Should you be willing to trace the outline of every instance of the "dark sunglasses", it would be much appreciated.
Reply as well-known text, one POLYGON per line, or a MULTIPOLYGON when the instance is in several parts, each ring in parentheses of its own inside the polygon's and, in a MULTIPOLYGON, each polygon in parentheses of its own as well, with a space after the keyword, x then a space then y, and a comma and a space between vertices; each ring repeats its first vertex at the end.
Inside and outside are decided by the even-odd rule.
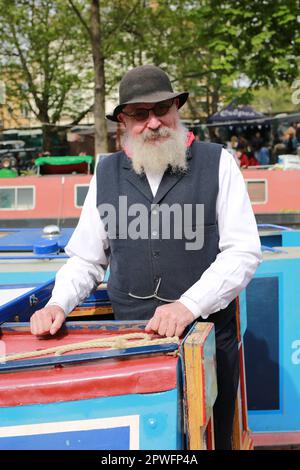
POLYGON ((144 108, 140 108, 136 109, 133 113, 127 113, 123 110, 122 113, 129 117, 133 118, 138 121, 144 121, 148 119, 149 117, 150 111, 154 111, 153 112, 156 117, 161 117, 167 114, 169 110, 172 106, 174 102, 174 99, 169 99, 171 100, 166 100, 155 104, 153 107, 148 109, 144 108))

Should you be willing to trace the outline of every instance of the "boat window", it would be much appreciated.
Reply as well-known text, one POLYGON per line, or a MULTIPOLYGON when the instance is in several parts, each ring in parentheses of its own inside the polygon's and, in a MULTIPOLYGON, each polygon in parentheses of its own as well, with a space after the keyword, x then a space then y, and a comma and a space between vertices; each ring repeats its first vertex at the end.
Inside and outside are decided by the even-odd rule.
POLYGON ((75 185, 75 207, 80 208, 83 206, 85 200, 89 187, 89 185, 75 185))
POLYGON ((265 180, 246 180, 246 182, 247 188, 251 203, 256 204, 265 204, 267 201, 267 181, 265 180))
POLYGON ((15 198, 15 189, 13 188, 0 188, 0 208, 3 209, 12 209, 14 208, 15 198))
POLYGON ((33 209, 35 205, 34 198, 34 187, 0 187, 0 209, 22 210, 29 210, 33 209))
POLYGON ((33 207, 33 188, 16 188, 17 194, 17 208, 20 209, 26 210, 34 208, 33 207))

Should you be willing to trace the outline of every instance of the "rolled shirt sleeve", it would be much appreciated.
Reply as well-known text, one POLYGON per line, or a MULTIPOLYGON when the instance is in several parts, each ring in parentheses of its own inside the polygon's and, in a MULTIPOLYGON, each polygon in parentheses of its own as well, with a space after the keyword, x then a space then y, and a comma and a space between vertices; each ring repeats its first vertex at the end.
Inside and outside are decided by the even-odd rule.
POLYGON ((64 266, 57 272, 55 285, 52 292, 52 296, 47 305, 59 305, 67 315, 99 285, 103 281, 108 263, 109 243, 105 229, 96 206, 96 175, 94 175, 91 180, 88 192, 84 203, 79 221, 65 249, 66 254, 70 257, 64 266))
POLYGON ((193 314, 195 318, 201 317, 205 319, 211 314, 227 307, 230 302, 245 288, 253 276, 262 259, 260 241, 257 226, 243 177, 231 154, 223 149, 221 154, 219 170, 219 191, 217 199, 217 220, 219 232, 219 253, 214 261, 197 282, 186 291, 179 299, 193 314))

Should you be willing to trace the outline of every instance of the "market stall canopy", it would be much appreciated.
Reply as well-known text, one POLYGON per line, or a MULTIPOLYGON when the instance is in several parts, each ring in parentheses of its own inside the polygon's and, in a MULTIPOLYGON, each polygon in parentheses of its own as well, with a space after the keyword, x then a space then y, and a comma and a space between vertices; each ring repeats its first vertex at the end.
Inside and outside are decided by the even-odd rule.
POLYGON ((233 102, 226 107, 222 110, 212 115, 207 119, 207 123, 212 124, 216 124, 222 125, 226 124, 239 123, 243 122, 261 120, 265 118, 265 116, 263 113, 255 111, 251 106, 247 105, 237 105, 233 102))
POLYGON ((75 173, 90 173, 90 166, 93 161, 93 156, 64 156, 62 157, 50 156, 48 157, 40 157, 35 160, 35 164, 39 170, 39 174, 66 174, 75 173))

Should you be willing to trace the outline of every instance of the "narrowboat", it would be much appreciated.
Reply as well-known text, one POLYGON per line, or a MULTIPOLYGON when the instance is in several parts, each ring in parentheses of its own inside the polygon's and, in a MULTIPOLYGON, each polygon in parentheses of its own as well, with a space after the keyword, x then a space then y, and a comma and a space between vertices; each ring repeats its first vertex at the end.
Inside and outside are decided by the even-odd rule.
MULTIPOLYGON (((29 317, 48 302, 54 283, 55 272, 66 260, 63 249, 72 231, 64 230, 47 238, 44 231, 37 229, 8 229, 2 232, 2 252, 0 256, 0 272, 3 282, 0 291, 10 296, 2 301, 0 307, 0 408, 1 412, 0 437, 0 448, 8 450, 39 449, 83 449, 88 450, 159 449, 214 449, 213 408, 217 393, 214 327, 212 323, 195 323, 179 342, 168 344, 145 343, 144 324, 140 322, 115 322, 106 287, 106 281, 69 315, 63 329, 53 337, 37 338, 30 334, 29 317), (100 339, 106 340, 118 334, 116 350, 90 347, 76 349, 78 343, 100 339), (124 344, 124 337, 132 333, 142 335, 140 345, 124 344), (69 348, 75 349, 58 356, 52 349, 63 346, 69 348), (52 352, 44 357, 43 350, 51 347, 52 352), (12 353, 25 355, 10 359, 12 353), (35 357, 26 357, 31 351, 35 351, 35 357)), ((232 440, 234 449, 250 449, 254 446, 247 422, 247 407, 242 336, 246 330, 237 310, 241 374, 236 404, 234 429, 232 440)))
MULTIPOLYGON (((86 166, 85 172, 81 173, 81 157, 72 157, 74 164, 70 163, 70 157, 49 157, 41 159, 39 167, 40 171, 39 175, 23 176, 12 178, 0 178, 0 226, 5 228, 10 227, 42 227, 48 224, 58 224, 62 227, 73 227, 77 224, 92 176, 89 172, 91 163, 83 162, 86 166), (77 169, 70 173, 73 167, 77 169)), ((297 168, 283 169, 274 165, 267 168, 244 169, 242 171, 256 218, 258 223, 289 224, 296 224, 300 222, 300 172, 297 168)))
MULTIPOLYGON (((195 323, 182 338, 162 338, 144 333, 145 324, 140 322, 94 322, 78 321, 68 323, 53 337, 37 338, 30 334, 28 323, 5 323, 1 325, 0 358, 0 406, 1 412, 0 435, 0 449, 5 450, 151 450, 214 450, 213 407, 217 394, 214 325, 210 323, 195 323)), ((234 449, 253 449, 253 442, 247 424, 244 375, 241 375, 236 405, 234 428, 232 439, 234 449)))
POLYGON ((77 223, 88 189, 91 176, 93 157, 89 156, 77 156, 73 157, 41 157, 35 160, 35 164, 38 169, 37 174, 0 179, 0 226, 5 228, 12 227, 43 227, 49 224, 57 224, 61 227, 74 227, 77 223))
POLYGON ((287 225, 299 224, 300 220, 300 173, 299 169, 282 169, 275 165, 267 168, 246 169, 242 171, 255 215, 258 223, 265 223, 287 225))
MULTIPOLYGON (((36 228, 18 228, 0 229, 0 321, 16 320, 21 321, 27 321, 35 310, 44 306, 50 299, 56 273, 61 266, 66 262, 67 258, 64 249, 73 232, 73 228, 60 228, 54 225, 49 225, 42 229, 36 228), (17 312, 14 303, 15 298, 19 301, 17 312)), ((106 289, 108 271, 103 284, 82 303, 76 312, 76 317, 91 315, 95 318, 99 315, 106 315, 110 316, 112 311, 106 289)), ((75 316, 74 311, 71 315, 75 316)))

